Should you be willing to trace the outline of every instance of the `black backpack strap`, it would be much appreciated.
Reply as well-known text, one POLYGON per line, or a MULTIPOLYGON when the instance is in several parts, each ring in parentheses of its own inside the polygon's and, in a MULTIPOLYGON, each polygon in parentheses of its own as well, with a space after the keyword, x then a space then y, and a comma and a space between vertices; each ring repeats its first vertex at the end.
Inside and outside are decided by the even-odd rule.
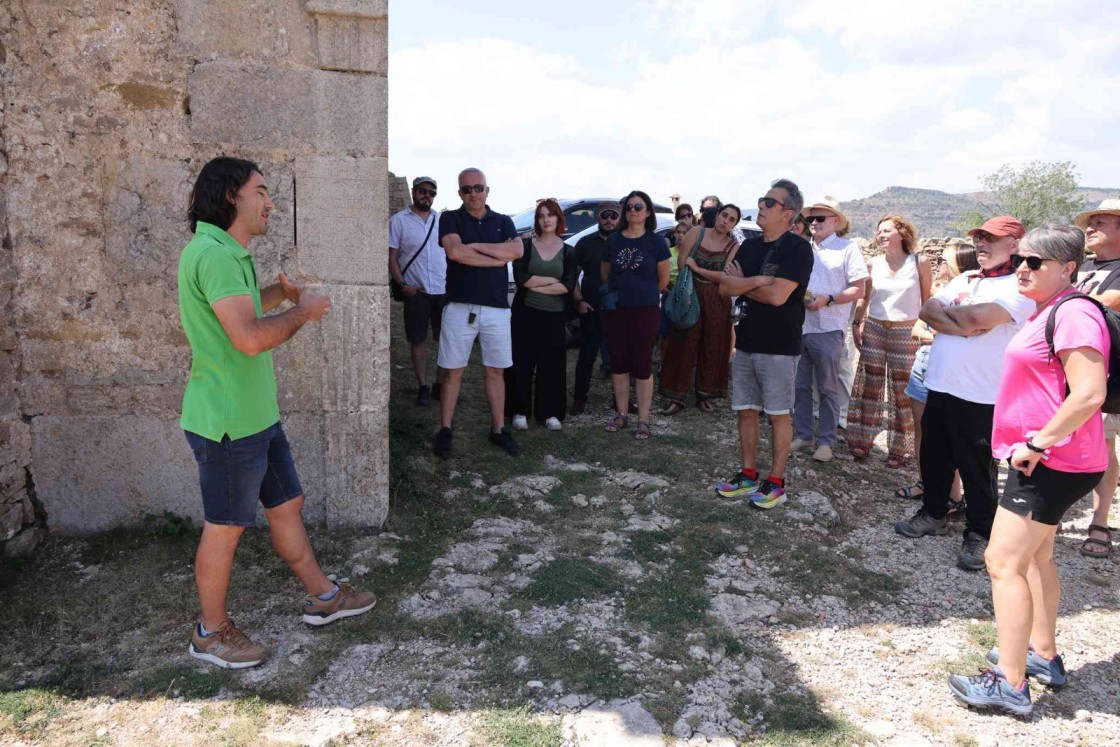
MULTIPOLYGON (((1045 337, 1048 348, 1048 362, 1050 362, 1056 354, 1054 347, 1053 338, 1056 322, 1056 314, 1057 310, 1060 306, 1068 301, 1078 299, 1084 299, 1090 302, 1096 306, 1103 316, 1105 316, 1105 307, 1096 299, 1080 292, 1076 292, 1068 295, 1054 304, 1050 312, 1046 323, 1045 332, 1045 337)), ((1105 319, 1107 325, 1107 317, 1105 319)))

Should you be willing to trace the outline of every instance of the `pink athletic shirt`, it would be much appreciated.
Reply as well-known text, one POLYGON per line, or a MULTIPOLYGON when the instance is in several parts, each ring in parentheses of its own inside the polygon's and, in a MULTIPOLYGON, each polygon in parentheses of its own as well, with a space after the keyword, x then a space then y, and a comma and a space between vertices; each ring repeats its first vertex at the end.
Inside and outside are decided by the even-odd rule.
MULTIPOLYGON (((1052 302, 1032 316, 1010 341, 1005 351, 1005 366, 996 399, 993 420, 992 453, 996 459, 1006 459, 1011 455, 1015 444, 1024 443, 1048 422, 1064 400, 1066 389, 1066 376, 1057 354, 1050 361, 1044 332, 1053 303, 1074 290, 1056 296, 1052 302)), ((1108 464, 1101 411, 1097 410, 1082 426, 1050 448, 1050 458, 1043 463, 1051 469, 1067 472, 1104 472, 1108 464)), ((1074 300, 1058 308, 1053 340, 1056 352, 1086 347, 1102 352, 1107 370, 1110 348, 1110 338, 1101 314, 1090 302, 1074 300)))

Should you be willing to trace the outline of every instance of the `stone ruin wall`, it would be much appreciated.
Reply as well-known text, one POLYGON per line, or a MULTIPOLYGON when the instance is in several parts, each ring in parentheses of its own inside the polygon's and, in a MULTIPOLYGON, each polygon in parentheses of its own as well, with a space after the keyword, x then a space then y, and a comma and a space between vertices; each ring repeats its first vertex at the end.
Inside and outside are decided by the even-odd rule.
POLYGON ((269 234, 251 244, 261 282, 273 282, 281 268, 297 283, 320 287, 334 298, 334 312, 321 324, 308 326, 275 353, 281 408, 306 491, 309 521, 334 525, 381 525, 388 499, 388 296, 385 273, 388 205, 387 154, 387 0, 146 0, 134 3, 39 0, 0 8, 0 58, 4 99, 0 161, 0 219, 4 227, 0 263, 0 540, 35 522, 34 495, 51 528, 79 534, 131 523, 166 510, 200 520, 197 472, 177 420, 191 355, 178 320, 175 277, 178 253, 190 236, 185 216, 190 186, 202 165, 217 154, 236 155, 260 162, 277 206, 269 234))

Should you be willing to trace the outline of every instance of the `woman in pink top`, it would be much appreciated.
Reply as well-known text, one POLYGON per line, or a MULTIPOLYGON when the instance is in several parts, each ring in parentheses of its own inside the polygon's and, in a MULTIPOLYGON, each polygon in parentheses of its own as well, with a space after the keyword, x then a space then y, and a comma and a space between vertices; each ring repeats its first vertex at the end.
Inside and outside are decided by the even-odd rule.
POLYGON ((953 695, 969 705, 1001 709, 1021 716, 1032 712, 1027 676, 1053 687, 1064 686, 1067 677, 1054 640, 1060 589, 1053 553, 1056 530, 1066 510, 1097 485, 1108 464, 1100 408, 1105 398, 1110 338, 1100 310, 1089 301, 1073 299, 1057 308, 1053 306, 1075 290, 1071 287, 1084 256, 1084 235, 1075 227, 1049 224, 1027 233, 1012 259, 1021 293, 1036 302, 1037 311, 1012 339, 1005 352, 1005 366, 994 409, 992 452, 997 459, 1008 459, 1011 469, 995 518, 985 559, 991 582, 999 645, 986 656, 994 668, 973 677, 953 675, 948 681, 953 695), (1051 313, 1055 314, 1053 345, 1056 356, 1051 356, 1044 331, 1051 313))

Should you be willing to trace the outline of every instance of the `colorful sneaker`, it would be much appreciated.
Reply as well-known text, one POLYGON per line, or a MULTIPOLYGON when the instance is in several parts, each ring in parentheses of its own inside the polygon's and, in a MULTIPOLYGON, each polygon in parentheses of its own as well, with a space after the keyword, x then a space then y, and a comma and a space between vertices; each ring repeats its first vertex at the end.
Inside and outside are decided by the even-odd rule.
POLYGON ((728 482, 718 483, 715 487, 717 493, 726 498, 734 498, 743 495, 748 495, 757 492, 760 485, 758 479, 752 479, 748 477, 740 471, 732 480, 728 482))
POLYGON ((761 509, 771 509, 785 502, 786 498, 784 486, 780 486, 772 482, 768 479, 764 479, 759 485, 757 491, 749 496, 750 504, 761 509))
POLYGON ((1028 683, 1024 682, 1023 688, 1019 690, 1010 685, 997 667, 972 676, 950 675, 948 682, 951 693, 960 701, 973 707, 995 709, 1021 716, 1029 716, 1033 710, 1028 683))
MULTIPOLYGON (((1059 654, 1052 660, 1048 660, 1037 653, 1032 646, 1029 646, 1026 663, 1026 675, 1033 678, 1041 684, 1057 689, 1066 685, 1067 677, 1063 662, 1059 654)), ((998 665, 1000 657, 998 648, 994 648, 986 654, 987 661, 994 665, 998 665)))
POLYGON ((339 592, 327 602, 313 597, 304 606, 303 621, 308 624, 316 626, 324 625, 341 618, 359 615, 368 611, 374 607, 377 601, 376 593, 370 592, 358 592, 347 583, 338 583, 339 592))
POLYGON ((190 656, 223 668, 234 669, 246 668, 258 665, 268 657, 268 650, 252 641, 245 633, 235 626, 232 620, 228 620, 210 635, 204 637, 200 634, 198 624, 194 626, 188 650, 190 656))

